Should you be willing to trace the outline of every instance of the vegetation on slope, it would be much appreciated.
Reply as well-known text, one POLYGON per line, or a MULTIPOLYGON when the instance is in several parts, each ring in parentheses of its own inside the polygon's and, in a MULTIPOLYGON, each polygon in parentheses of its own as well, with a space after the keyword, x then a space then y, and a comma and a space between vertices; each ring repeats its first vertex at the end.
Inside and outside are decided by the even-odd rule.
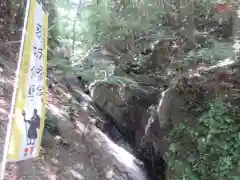
POLYGON ((239 124, 239 108, 235 107, 230 104, 224 103, 220 100, 215 100, 214 102, 204 105, 204 107, 198 107, 198 111, 202 111, 202 115, 197 118, 197 123, 193 126, 189 126, 188 123, 182 123, 179 128, 174 129, 170 135, 171 143, 169 151, 167 154, 169 166, 169 171, 174 171, 168 179, 179 179, 200 180, 215 179, 226 180, 239 179, 239 164, 240 160, 239 153, 240 144, 239 124))

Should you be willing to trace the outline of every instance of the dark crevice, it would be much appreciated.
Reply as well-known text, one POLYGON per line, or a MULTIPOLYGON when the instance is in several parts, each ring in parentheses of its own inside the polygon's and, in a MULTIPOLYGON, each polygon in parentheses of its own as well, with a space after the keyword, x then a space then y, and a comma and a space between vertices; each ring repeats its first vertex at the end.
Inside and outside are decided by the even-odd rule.
POLYGON ((96 126, 100 129, 113 141, 117 144, 118 144, 119 140, 123 140, 125 142, 130 145, 130 146, 133 150, 133 155, 135 155, 138 159, 144 163, 144 166, 148 176, 151 180, 164 180, 166 179, 165 174, 166 164, 162 157, 158 156, 155 155, 154 148, 152 145, 152 143, 148 143, 148 147, 150 150, 149 154, 150 158, 146 158, 144 149, 140 149, 138 148, 134 137, 135 137, 135 132, 122 132, 118 125, 115 122, 112 116, 105 112, 98 106, 96 105, 101 113, 103 114, 106 120, 106 123, 102 126, 96 126))

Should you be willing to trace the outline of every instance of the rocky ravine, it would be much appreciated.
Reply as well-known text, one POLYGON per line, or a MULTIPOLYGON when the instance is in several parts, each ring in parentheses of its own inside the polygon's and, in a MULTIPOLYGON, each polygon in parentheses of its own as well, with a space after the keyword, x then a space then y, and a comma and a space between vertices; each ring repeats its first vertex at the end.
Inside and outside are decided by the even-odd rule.
MULTIPOLYGON (((44 134, 41 155, 36 161, 26 161, 21 163, 8 165, 5 178, 7 180, 21 179, 32 180, 57 180, 59 179, 64 180, 85 179, 94 180, 127 180, 131 179, 135 180, 148 180, 143 164, 131 154, 115 143, 108 137, 98 129, 91 124, 89 120, 94 121, 105 118, 98 111, 94 112, 90 115, 89 112, 84 112, 85 108, 82 109, 81 113, 76 115, 77 123, 73 123, 64 109, 63 105, 65 104, 64 99, 72 98, 67 89, 58 83, 54 85, 54 89, 48 91, 47 114, 46 122, 50 122, 50 118, 55 118, 58 131, 44 132, 44 134), (85 129, 85 125, 89 125, 89 127, 85 134, 84 139, 82 133, 85 129)), ((1 131, 1 143, 3 148, 4 134, 4 130, 7 124, 7 112, 9 111, 9 107, 3 104, 10 104, 13 84, 9 77, 14 76, 16 65, 14 62, 7 61, 1 64, 1 108, 1 127, 3 127, 1 131)), ((79 92, 78 97, 83 96, 86 105, 91 106, 90 100, 79 88, 75 91, 79 92)))

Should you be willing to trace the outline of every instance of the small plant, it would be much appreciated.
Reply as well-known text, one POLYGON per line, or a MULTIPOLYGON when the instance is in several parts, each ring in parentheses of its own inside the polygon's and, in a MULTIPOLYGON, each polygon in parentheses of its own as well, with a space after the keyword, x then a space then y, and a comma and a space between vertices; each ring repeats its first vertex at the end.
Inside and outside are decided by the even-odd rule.
POLYGON ((185 123, 181 124, 179 128, 173 130, 169 136, 171 143, 168 153, 166 155, 168 162, 168 169, 172 172, 169 178, 174 180, 178 179, 195 180, 232 180, 238 178, 239 174, 240 154, 240 114, 239 109, 219 100, 217 100, 207 105, 207 111, 204 112, 200 118, 198 118, 196 124, 192 127, 185 123))
POLYGON ((68 99, 70 100, 66 100, 68 101, 64 103, 64 110, 67 114, 69 116, 69 120, 75 124, 76 122, 76 117, 77 111, 79 108, 75 101, 72 99, 68 99))
POLYGON ((44 125, 44 129, 48 131, 50 134, 54 135, 58 135, 59 133, 58 124, 57 117, 56 117, 48 112, 46 115, 45 123, 44 125))

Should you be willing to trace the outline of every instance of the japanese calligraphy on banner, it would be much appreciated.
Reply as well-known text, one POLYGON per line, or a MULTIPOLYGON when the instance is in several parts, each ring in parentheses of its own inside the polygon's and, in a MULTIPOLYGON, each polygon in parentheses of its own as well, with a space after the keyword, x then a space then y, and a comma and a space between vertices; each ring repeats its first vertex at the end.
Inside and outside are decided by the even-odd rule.
POLYGON ((20 52, 21 58, 19 58, 19 68, 16 79, 17 79, 15 88, 15 98, 13 98, 12 106, 12 119, 10 119, 11 127, 7 133, 9 136, 9 145, 7 146, 7 161, 12 162, 24 160, 37 157, 39 153, 41 141, 44 125, 45 113, 46 93, 47 89, 46 85, 47 53, 48 22, 48 15, 41 3, 37 0, 28 0, 27 15, 25 19, 25 30, 23 42, 22 41, 20 52))

